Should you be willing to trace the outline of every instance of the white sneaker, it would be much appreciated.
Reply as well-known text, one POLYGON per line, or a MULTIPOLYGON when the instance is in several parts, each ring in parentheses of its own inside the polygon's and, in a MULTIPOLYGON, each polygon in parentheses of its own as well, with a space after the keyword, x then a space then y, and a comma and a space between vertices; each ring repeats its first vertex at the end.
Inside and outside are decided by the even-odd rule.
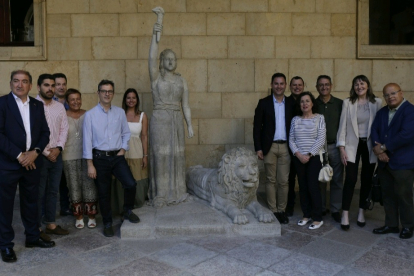
POLYGON ((319 221, 321 222, 317 225, 315 224, 311 224, 309 227, 310 230, 314 230, 318 229, 323 225, 323 221, 319 221))
POLYGON ((304 220, 305 219, 299 220, 297 224, 300 226, 303 226, 312 221, 312 219, 308 218, 310 219, 304 220))

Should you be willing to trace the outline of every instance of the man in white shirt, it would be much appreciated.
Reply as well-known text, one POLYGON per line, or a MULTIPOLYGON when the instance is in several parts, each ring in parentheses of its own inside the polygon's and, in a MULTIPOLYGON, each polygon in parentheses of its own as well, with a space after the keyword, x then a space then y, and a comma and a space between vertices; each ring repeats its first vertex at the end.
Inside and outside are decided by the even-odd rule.
POLYGON ((13 247, 14 231, 12 225, 14 201, 17 187, 19 187, 19 194, 21 206, 21 218, 25 228, 26 242, 26 247, 39 247, 46 248, 55 246, 54 241, 45 241, 40 238, 37 209, 38 199, 38 189, 42 159, 38 157, 49 141, 49 129, 45 118, 43 104, 28 95, 32 85, 32 78, 29 72, 22 70, 18 70, 11 73, 10 87, 12 91, 8 95, 0 97, 0 248, 3 262, 13 262, 17 260, 13 247))

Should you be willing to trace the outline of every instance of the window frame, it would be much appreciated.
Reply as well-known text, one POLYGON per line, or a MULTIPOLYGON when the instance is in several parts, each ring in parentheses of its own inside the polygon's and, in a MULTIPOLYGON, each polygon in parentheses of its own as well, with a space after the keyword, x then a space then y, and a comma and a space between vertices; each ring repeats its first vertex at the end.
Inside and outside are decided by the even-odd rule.
POLYGON ((0 46, 0 60, 16 61, 21 60, 46 60, 47 58, 46 28, 46 0, 33 0, 34 32, 34 46, 0 46))
POLYGON ((360 59, 414 59, 414 45, 369 45, 369 0, 358 0, 358 7, 357 16, 358 20, 357 39, 357 58, 360 59))

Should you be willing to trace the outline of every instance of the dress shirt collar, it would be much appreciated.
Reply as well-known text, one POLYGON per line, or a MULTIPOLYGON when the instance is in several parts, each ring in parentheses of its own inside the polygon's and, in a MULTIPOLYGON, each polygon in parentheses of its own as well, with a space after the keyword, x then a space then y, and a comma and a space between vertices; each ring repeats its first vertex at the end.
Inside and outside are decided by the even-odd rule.
POLYGON ((110 107, 107 112, 106 110, 105 112, 105 108, 102 106, 100 102, 99 101, 98 106, 102 111, 106 113, 110 110, 112 109, 112 104, 110 107))
POLYGON ((332 104, 334 103, 334 96, 333 98, 332 94, 330 94, 330 99, 325 103, 322 99, 320 95, 317 97, 317 100, 324 104, 329 104, 327 103, 332 104))
POLYGON ((272 96, 274 104, 284 104, 285 102, 285 97, 284 95, 283 99, 281 103, 278 102, 274 96, 273 94, 272 96))
MULTIPOLYGON (((21 102, 23 101, 12 92, 12 94, 16 101, 17 100, 19 99, 21 102)), ((25 103, 22 104, 25 104, 30 102, 30 98, 27 94, 27 99, 25 103)))
POLYGON ((399 106, 395 108, 391 108, 389 107, 387 108, 391 111, 395 111, 396 112, 406 100, 405 97, 399 106))

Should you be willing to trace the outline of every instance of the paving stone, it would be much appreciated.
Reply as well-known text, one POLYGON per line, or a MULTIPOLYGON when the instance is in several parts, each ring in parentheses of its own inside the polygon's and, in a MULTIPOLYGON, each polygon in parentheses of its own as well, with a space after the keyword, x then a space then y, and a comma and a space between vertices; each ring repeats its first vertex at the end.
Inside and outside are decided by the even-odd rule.
POLYGON ((190 239, 189 242, 203 247, 210 250, 222 253, 226 252, 236 247, 246 243, 250 241, 248 238, 244 237, 236 237, 232 238, 228 237, 208 236, 206 236, 206 237, 194 239, 190 239))
POLYGON ((40 276, 49 275, 90 275, 97 272, 96 270, 88 264, 83 263, 78 259, 74 257, 67 257, 48 263, 48 265, 41 265, 21 271, 20 275, 40 276))
POLYGON ((166 263, 175 267, 184 269, 202 262, 215 256, 217 253, 189 243, 180 243, 168 249, 165 249, 151 255, 151 258, 166 263))
POLYGON ((310 256, 328 261, 334 263, 340 264, 344 264, 349 263, 354 260, 357 256, 362 254, 366 249, 350 245, 335 242, 331 240, 323 239, 318 240, 310 243, 300 249, 299 252, 310 256))
POLYGON ((138 259, 144 255, 138 251, 134 248, 129 247, 123 243, 113 243, 106 246, 93 250, 79 254, 79 258, 89 265, 94 268, 98 271, 104 271, 120 265, 126 264, 135 259, 138 259))
POLYGON ((283 274, 280 274, 266 270, 262 272, 261 272, 255 275, 258 276, 280 276, 283 274))
POLYGON ((217 256, 217 257, 210 259, 195 266, 187 270, 190 271, 189 272, 199 276, 222 275, 253 275, 259 272, 262 269, 259 267, 250 265, 246 263, 227 256, 217 256))
POLYGON ((118 241, 132 247, 136 250, 143 254, 148 255, 152 254, 161 250, 167 249, 179 243, 185 242, 185 240, 180 238, 173 238, 175 239, 167 238, 163 238, 159 239, 152 239, 130 240, 124 240, 118 241))
POLYGON ((348 275, 357 276, 374 276, 373 274, 367 273, 363 271, 358 270, 353 268, 346 268, 342 270, 337 274, 334 275, 337 276, 350 276, 348 275))
POLYGON ((334 275, 338 272, 343 269, 343 267, 326 261, 311 257, 301 254, 294 254, 269 268, 268 270, 285 275, 294 276, 299 275, 318 276, 323 275, 325 276, 334 275))
POLYGON ((374 275, 385 276, 391 275, 408 276, 412 276, 414 268, 414 263, 410 260, 403 259, 392 256, 382 254, 377 252, 378 251, 373 249, 365 254, 354 263, 355 268, 374 275))
POLYGON ((89 229, 82 229, 82 235, 79 235, 75 238, 69 236, 66 238, 59 241, 57 245, 67 251, 72 254, 77 254, 89 251, 100 247, 105 246, 116 241, 116 238, 109 238, 102 235, 101 232, 94 231, 90 233, 87 233, 89 229))
POLYGON ((122 265, 114 269, 109 270, 104 272, 104 275, 113 276, 119 275, 119 276, 130 275, 139 276, 137 275, 149 276, 153 276, 164 275, 162 276, 177 275, 180 271, 180 269, 174 267, 161 262, 155 261, 147 257, 144 257, 137 260, 135 260, 127 264, 122 265))
POLYGON ((259 238, 256 240, 265 244, 271 245, 289 250, 295 250, 304 246, 308 244, 314 240, 314 237, 311 236, 306 234, 291 231, 287 231, 283 229, 282 230, 282 235, 278 237, 271 237, 259 238))
POLYGON ((374 235, 371 231, 367 231, 363 230, 355 224, 351 224, 350 230, 344 231, 338 228, 338 230, 332 231, 325 235, 324 238, 343 243, 360 247, 366 248, 371 246, 380 239, 380 235, 374 235))
POLYGON ((235 248, 231 250, 226 253, 227 255, 232 257, 263 268, 266 268, 274 264, 289 255, 289 251, 285 249, 280 248, 270 245, 254 241, 256 242, 250 242, 235 248))
POLYGON ((382 240, 371 249, 390 256, 392 256, 397 257, 409 260, 414 260, 414 243, 407 240, 391 237, 386 237, 386 238, 382 240))

